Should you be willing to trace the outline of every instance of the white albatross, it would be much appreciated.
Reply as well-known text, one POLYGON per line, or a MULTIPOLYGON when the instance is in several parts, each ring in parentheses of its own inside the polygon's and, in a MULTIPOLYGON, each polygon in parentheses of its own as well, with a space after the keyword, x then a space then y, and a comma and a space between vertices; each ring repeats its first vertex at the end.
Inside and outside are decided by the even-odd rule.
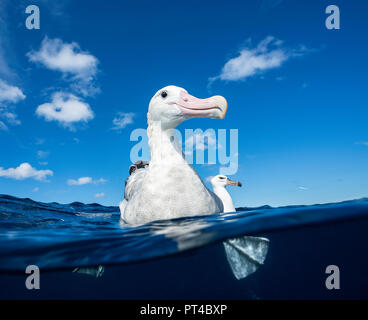
POLYGON ((167 86, 156 93, 151 99, 147 116, 148 124, 147 132, 151 158, 148 167, 135 170, 126 182, 124 200, 120 205, 121 219, 124 223, 132 225, 147 223, 155 220, 170 219, 187 216, 214 214, 223 212, 223 205, 220 199, 206 187, 201 179, 194 169, 185 159, 176 137, 174 128, 187 119, 205 117, 217 119, 224 119, 227 109, 227 101, 221 96, 215 96, 205 99, 199 99, 190 95, 185 89, 174 86, 167 86))
POLYGON ((234 212, 236 211, 232 199, 230 195, 226 189, 226 186, 236 186, 241 187, 242 185, 239 181, 234 181, 223 175, 218 175, 210 179, 213 191, 221 200, 223 204, 223 213, 234 212))
MULTIPOLYGON (((242 236, 224 241, 223 243, 227 260, 235 277, 239 280, 244 278, 255 272, 263 264, 268 252, 269 241, 267 238, 248 236, 242 236)), ((214 192, 222 201, 224 209, 224 213, 236 212, 231 196, 226 190, 226 186, 242 186, 241 182, 234 181, 223 175, 217 175, 210 180, 214 192)))

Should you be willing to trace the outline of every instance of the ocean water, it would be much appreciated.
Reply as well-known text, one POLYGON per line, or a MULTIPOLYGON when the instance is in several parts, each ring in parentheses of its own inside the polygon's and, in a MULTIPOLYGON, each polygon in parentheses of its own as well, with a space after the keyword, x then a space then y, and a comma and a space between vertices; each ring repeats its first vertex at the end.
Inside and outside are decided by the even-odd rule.
POLYGON ((368 242, 366 238, 368 231, 368 199, 363 199, 322 205, 281 207, 239 208, 236 213, 159 221, 136 227, 124 227, 119 224, 119 207, 107 207, 96 204, 73 203, 69 204, 45 203, 0 194, 0 299, 368 299, 368 242), (228 253, 224 244, 231 239, 239 239, 245 236, 263 237, 270 240, 264 261, 255 272, 241 279, 237 278, 229 262, 228 253), (37 265, 40 269, 40 290, 28 290, 25 285, 26 276, 25 270, 28 265, 37 265), (325 268, 332 264, 339 268, 340 289, 327 289, 325 283, 327 276, 325 268))

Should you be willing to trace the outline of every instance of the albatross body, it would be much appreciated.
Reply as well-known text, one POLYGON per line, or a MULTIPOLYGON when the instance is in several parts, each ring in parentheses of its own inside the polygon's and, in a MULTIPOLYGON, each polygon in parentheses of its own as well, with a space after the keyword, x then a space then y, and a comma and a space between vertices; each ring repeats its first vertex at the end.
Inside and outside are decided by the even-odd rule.
POLYGON ((148 124, 147 132, 151 156, 149 166, 134 171, 126 183, 124 204, 121 204, 121 219, 128 224, 141 224, 155 220, 176 218, 186 216, 203 215, 223 212, 223 205, 220 199, 206 187, 199 176, 190 164, 186 161, 180 148, 174 131, 175 127, 186 119, 205 117, 223 119, 227 110, 227 102, 223 97, 217 96, 206 99, 198 99, 188 94, 186 90, 175 86, 168 86, 158 91, 151 99, 147 116, 148 124))

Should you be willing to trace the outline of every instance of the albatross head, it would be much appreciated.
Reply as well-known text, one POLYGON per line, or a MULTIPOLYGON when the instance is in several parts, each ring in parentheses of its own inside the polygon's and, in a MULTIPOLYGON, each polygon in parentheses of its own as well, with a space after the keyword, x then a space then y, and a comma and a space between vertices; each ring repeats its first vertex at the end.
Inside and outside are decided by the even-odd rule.
POLYGON ((163 126, 167 128, 174 128, 185 120, 192 118, 199 118, 203 117, 224 119, 227 109, 227 102, 225 98, 221 96, 215 96, 205 99, 199 99, 189 94, 185 89, 174 86, 168 86, 157 91, 150 101, 148 114, 150 119, 154 121, 160 121, 163 126))
POLYGON ((211 179, 211 183, 213 187, 221 187, 225 188, 228 185, 241 187, 242 185, 240 182, 236 181, 234 181, 223 175, 217 175, 211 179))

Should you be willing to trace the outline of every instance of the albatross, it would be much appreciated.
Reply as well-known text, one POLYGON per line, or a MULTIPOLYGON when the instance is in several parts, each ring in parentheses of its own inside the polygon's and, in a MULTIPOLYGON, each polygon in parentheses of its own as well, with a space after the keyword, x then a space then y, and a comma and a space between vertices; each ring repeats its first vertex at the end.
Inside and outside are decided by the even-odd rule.
POLYGON ((233 203, 232 199, 230 195, 226 190, 226 186, 236 186, 241 187, 242 185, 240 182, 231 180, 227 176, 223 175, 217 175, 210 180, 212 187, 213 191, 221 200, 223 204, 223 211, 224 213, 235 212, 236 210, 233 203))
POLYGON ((120 205, 121 217, 122 222, 131 225, 144 224, 155 220, 170 219, 186 216, 190 216, 214 214, 223 212, 223 205, 219 197, 208 189, 192 166, 186 161, 178 142, 174 130, 179 124, 188 119, 205 117, 215 119, 223 119, 227 111, 227 100, 221 96, 215 96, 205 99, 199 99, 189 94, 185 89, 175 86, 167 86, 157 91, 150 101, 147 116, 148 127, 147 132, 150 151, 150 161, 149 166, 138 167, 132 172, 125 185, 124 200, 120 205))

